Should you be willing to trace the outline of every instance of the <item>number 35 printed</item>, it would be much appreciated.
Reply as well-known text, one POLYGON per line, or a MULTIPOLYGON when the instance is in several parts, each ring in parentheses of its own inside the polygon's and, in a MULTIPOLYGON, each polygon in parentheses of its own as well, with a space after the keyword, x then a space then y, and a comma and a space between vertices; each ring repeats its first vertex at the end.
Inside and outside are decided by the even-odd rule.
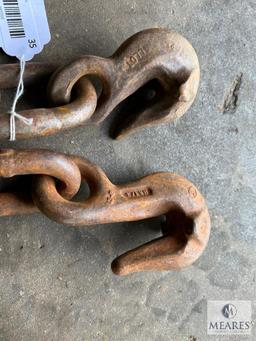
POLYGON ((34 48, 37 47, 36 40, 37 39, 29 39, 28 42, 30 48, 34 48))

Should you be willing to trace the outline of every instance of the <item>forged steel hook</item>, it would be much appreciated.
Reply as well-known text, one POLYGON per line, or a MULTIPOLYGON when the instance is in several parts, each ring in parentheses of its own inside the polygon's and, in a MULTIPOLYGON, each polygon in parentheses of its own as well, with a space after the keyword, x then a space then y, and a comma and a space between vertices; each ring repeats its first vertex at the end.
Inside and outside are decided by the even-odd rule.
MULTIPOLYGON (((114 138, 120 138, 145 126, 171 122, 182 116, 192 104, 196 96, 199 84, 200 72, 198 59, 195 51, 189 42, 179 34, 166 29, 156 28, 142 31, 136 34, 123 43, 117 51, 109 59, 95 56, 85 56, 78 59, 69 65, 59 68, 51 78, 48 88, 48 97, 54 108, 27 110, 19 113, 26 118, 33 118, 33 126, 27 126, 17 121, 16 134, 17 139, 45 136, 51 134, 86 123, 98 124, 108 117, 115 108, 119 109, 118 119, 119 123, 114 133, 114 138), (84 76, 94 76, 100 79, 102 88, 97 102, 97 97, 95 88, 89 79, 84 80, 84 76), (71 93, 75 86, 77 90, 75 100, 71 102, 71 93)), ((25 83, 31 83, 36 77, 44 74, 49 75, 56 66, 44 64, 33 63, 27 65, 27 70, 25 74, 25 83)), ((5 65, 0 67, 0 87, 10 87, 14 85, 17 78, 17 66, 5 65)), ((0 115, 0 138, 9 138, 9 115, 0 115)))
MULTIPOLYGON (((136 221, 165 215, 166 221, 163 230, 163 236, 126 253, 115 260, 112 265, 113 272, 122 275, 134 272, 148 270, 167 270, 180 268, 192 264, 202 253, 208 242, 210 231, 210 217, 203 197, 194 185, 184 178, 176 174, 165 172, 151 174, 133 183, 122 185, 114 185, 100 168, 85 159, 42 150, 30 151, 18 151, 9 150, 0 152, 0 176, 5 177, 26 174, 35 174, 31 190, 33 201, 37 209, 53 220, 68 225, 77 226, 136 221), (79 202, 69 200, 79 189, 81 178, 88 183, 90 191, 89 199, 79 202), (61 186, 56 188, 56 179, 60 180, 61 186)), ((32 199, 24 201, 21 196, 13 193, 0 193, 0 216, 24 213, 29 213, 33 211, 32 199)))
POLYGON ((180 117, 187 111, 192 104, 196 96, 199 84, 200 75, 199 62, 195 51, 189 42, 179 34, 162 28, 155 28, 142 31, 136 34, 123 43, 110 59, 93 56, 84 56, 56 72, 50 83, 49 90, 49 97, 51 102, 57 105, 69 102, 73 86, 82 76, 89 75, 97 76, 102 84, 102 92, 99 98, 96 111, 91 118, 92 122, 97 124, 101 122, 123 101, 133 94, 144 85, 153 80, 157 83, 156 87, 151 88, 147 100, 143 106, 143 95, 138 98, 138 108, 133 108, 134 112, 126 117, 122 117, 122 123, 116 133, 117 139, 142 127, 155 124, 171 122, 180 117))

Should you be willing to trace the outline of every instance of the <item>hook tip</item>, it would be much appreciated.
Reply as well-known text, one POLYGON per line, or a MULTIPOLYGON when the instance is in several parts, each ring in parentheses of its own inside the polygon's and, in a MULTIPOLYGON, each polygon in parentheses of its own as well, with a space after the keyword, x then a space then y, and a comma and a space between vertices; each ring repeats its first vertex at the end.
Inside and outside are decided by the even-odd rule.
POLYGON ((112 271, 115 275, 120 276, 127 275, 129 272, 126 271, 126 267, 121 264, 123 263, 119 261, 119 258, 117 258, 112 262, 111 267, 112 271))

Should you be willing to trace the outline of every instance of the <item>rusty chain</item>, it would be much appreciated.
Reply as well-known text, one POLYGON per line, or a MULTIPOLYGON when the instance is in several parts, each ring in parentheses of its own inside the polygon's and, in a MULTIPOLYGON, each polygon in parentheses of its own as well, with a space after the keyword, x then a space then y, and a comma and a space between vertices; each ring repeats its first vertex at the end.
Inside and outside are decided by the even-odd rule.
POLYGON ((0 151, 0 177, 8 178, 18 175, 30 175, 34 177, 28 194, 11 192, 0 193, 0 216, 10 216, 20 214, 28 214, 39 211, 56 222, 72 226, 77 226, 136 221, 160 216, 164 216, 166 221, 162 228, 163 236, 126 253, 116 258, 112 264, 112 268, 115 273, 122 275, 134 272, 149 270, 165 270, 181 268, 192 264, 202 253, 208 242, 210 231, 210 217, 203 197, 194 185, 186 179, 176 174, 165 172, 155 173, 144 177, 136 182, 120 185, 114 185, 100 168, 89 161, 81 158, 43 150, 15 150, 9 149, 0 151), (90 192, 88 199, 80 201, 72 200, 80 188, 82 179, 88 184, 90 192))
MULTIPOLYGON (((162 228, 163 236, 126 253, 115 259, 111 266, 114 272, 121 275, 144 270, 164 270, 180 268, 191 264, 200 256, 207 244, 210 232, 210 220, 207 207, 202 196, 193 184, 179 175, 168 173, 157 173, 149 175, 133 183, 122 185, 114 185, 100 168, 85 159, 44 150, 1 150, 0 155, 0 176, 6 178, 21 175, 30 175, 32 180, 29 191, 20 193, 10 192, 0 192, 0 216, 10 216, 18 214, 29 214, 40 211, 54 221, 73 226, 77 226, 135 221, 161 216, 165 216, 165 222, 162 228), (83 180, 87 182, 90 190, 90 196, 84 201, 74 201, 74 197, 79 190, 83 180)), ((199 86, 200 73, 198 59, 195 51, 188 41, 177 33, 162 29, 150 29, 138 33, 130 38, 109 58, 86 56, 80 58, 68 65, 57 69, 57 65, 44 63, 28 63, 24 80, 26 85, 32 85, 41 78, 50 77, 47 90, 49 102, 54 107, 26 110, 19 113, 24 117, 33 119, 33 126, 26 126, 17 120, 16 131, 17 139, 29 138, 48 135, 86 123, 100 124, 117 107, 122 114, 122 119, 116 132, 117 139, 145 126, 170 122, 182 116, 193 103, 199 86), (100 89, 96 89, 92 75, 100 80, 100 89)), ((17 84, 18 65, 0 65, 0 88, 11 88, 17 84)), ((0 115, 0 138, 9 138, 9 119, 7 115, 0 115)))
MULTIPOLYGON (((48 94, 49 102, 55 107, 26 110, 19 113, 26 118, 33 118, 33 126, 26 126, 20 121, 16 121, 16 139, 22 139, 48 135, 86 123, 100 124, 117 107, 122 106, 120 111, 122 116, 115 133, 115 138, 120 138, 145 126, 163 123, 171 122, 180 117, 187 111, 194 101, 199 85, 200 72, 198 59, 195 51, 189 42, 179 34, 165 29, 149 29, 136 34, 123 43, 119 49, 109 58, 105 58, 93 56, 84 56, 54 72, 48 86, 48 94), (91 81, 84 76, 96 76, 100 81, 102 88, 97 98, 95 87, 91 81), (127 107, 126 99, 136 103, 127 107)), ((24 83, 30 85, 45 75, 48 76, 56 69, 56 65, 31 63, 27 65, 24 83)), ((17 65, 0 65, 0 88, 8 88, 14 86, 17 80, 17 65)), ((0 115, 0 139, 9 138, 9 115, 0 115)))

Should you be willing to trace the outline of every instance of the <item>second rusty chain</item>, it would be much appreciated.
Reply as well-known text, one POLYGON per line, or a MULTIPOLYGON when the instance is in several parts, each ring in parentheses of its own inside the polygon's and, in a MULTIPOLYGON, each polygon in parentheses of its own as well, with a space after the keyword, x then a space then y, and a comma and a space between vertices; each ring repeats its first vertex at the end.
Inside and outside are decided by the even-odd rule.
POLYGON ((28 196, 17 192, 0 192, 0 217, 21 214, 29 214, 40 211, 54 221, 71 226, 77 226, 136 221, 156 217, 165 216, 165 222, 162 229, 163 236, 126 253, 118 257, 112 264, 112 268, 115 273, 122 275, 134 272, 149 270, 165 270, 178 269, 192 264, 199 258, 207 245, 210 233, 210 219, 207 207, 203 197, 194 185, 186 179, 176 174, 167 172, 154 173, 132 183, 120 185, 112 184, 102 169, 85 159, 44 150, 0 150, 0 177, 8 178, 19 175, 33 175, 34 179, 28 196), (89 187, 90 193, 88 198, 79 202, 71 200, 79 190, 82 180, 86 181, 89 187))
MULTIPOLYGON (((132 107, 130 112, 124 116, 116 134, 116 138, 120 138, 145 126, 171 122, 180 117, 187 111, 192 104, 196 96, 199 84, 200 72, 198 59, 195 51, 189 42, 178 33, 159 28, 145 30, 136 34, 123 43, 119 49, 109 58, 105 58, 93 56, 83 56, 67 66, 59 68, 51 78, 48 88, 49 103, 53 105, 53 108, 30 109, 19 113, 26 118, 33 118, 33 126, 27 126, 18 120, 16 122, 16 139, 23 139, 49 135, 87 123, 99 124, 121 103, 135 93, 137 94, 137 105, 132 107), (102 89, 98 97, 93 83, 85 76, 96 76, 101 82, 102 89), (137 93, 145 85, 149 85, 145 92, 137 93)), ((50 74, 55 68, 54 64, 27 64, 27 73, 24 81, 30 84, 38 77, 50 74)), ((0 70, 0 88, 8 88, 14 85, 16 67, 12 65, 1 65, 0 70)), ((8 138, 10 133, 9 128, 9 116, 1 114, 0 119, 0 138, 8 138)))

